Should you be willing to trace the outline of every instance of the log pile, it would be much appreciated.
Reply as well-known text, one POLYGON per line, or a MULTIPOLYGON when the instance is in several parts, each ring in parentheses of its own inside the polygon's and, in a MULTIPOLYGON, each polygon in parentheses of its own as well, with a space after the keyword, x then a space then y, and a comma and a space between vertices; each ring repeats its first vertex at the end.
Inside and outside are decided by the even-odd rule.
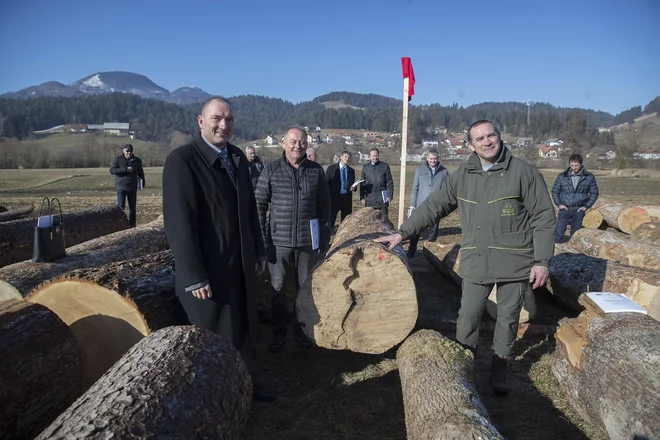
POLYGON ((562 320, 556 335, 556 358, 554 366, 554 374, 573 407, 584 420, 598 427, 612 439, 656 438, 660 432, 660 365, 660 322, 648 316, 637 313, 619 313, 605 314, 585 296, 580 301, 586 310, 576 318, 562 320))
POLYGON ((48 281, 34 289, 27 297, 28 301, 46 306, 58 315, 70 328, 79 344, 83 359, 83 389, 87 389, 134 345, 153 331, 178 323, 175 314, 177 303, 175 294, 174 263, 171 251, 164 251, 131 260, 108 264, 98 267, 75 270, 48 281))
MULTIPOLYGON (((62 221, 65 227, 65 245, 70 247, 89 240, 129 228, 126 216, 117 205, 113 205, 99 206, 85 210, 63 214, 62 221)), ((34 229, 36 225, 36 219, 32 218, 11 221, 0 224, 0 267, 32 258, 34 237, 34 229)))
POLYGON ((208 439, 240 439, 240 428, 246 423, 251 402, 252 384, 246 367, 239 354, 226 339, 209 331, 191 326, 176 326, 160 330, 139 342, 81 397, 40 434, 37 439, 101 438, 208 439))
POLYGON ((5 440, 32 438, 37 435, 82 394, 82 363, 78 346, 72 333, 65 323, 54 313, 42 305, 34 304, 21 300, 7 300, 0 303, 0 405, 0 438, 5 440))
POLYGON ((657 245, 629 240, 626 236, 622 236, 606 231, 583 228, 575 232, 569 243, 575 249, 587 255, 617 261, 632 266, 653 270, 660 270, 660 245, 657 245))
POLYGON ((0 212, 0 222, 5 222, 17 219, 28 216, 34 211, 35 207, 34 205, 29 205, 12 210, 5 210, 4 212, 0 212))
POLYGON ((296 302, 296 317, 304 326, 304 333, 319 346, 332 349, 345 349, 362 353, 382 353, 404 340, 414 327, 417 319, 418 309, 415 286, 405 251, 399 245, 392 252, 379 243, 373 243, 373 239, 393 232, 392 225, 377 209, 365 208, 355 212, 341 223, 326 257, 301 286, 296 302))
POLYGON ((623 211, 632 206, 629 204, 625 204, 605 199, 600 197, 591 209, 585 213, 583 220, 583 227, 591 229, 600 229, 604 230, 609 227, 619 229, 620 231, 619 220, 620 216, 623 211))
POLYGON ((503 438, 492 423, 473 382, 474 358, 472 353, 458 344, 431 330, 420 330, 407 338, 398 350, 396 356, 401 382, 404 405, 407 436, 409 440, 455 439, 499 439, 503 438))
POLYGON ((36 286, 48 280, 75 269, 96 267, 113 262, 126 260, 162 251, 169 248, 164 229, 162 215, 159 219, 147 224, 87 241, 67 249, 67 256, 48 263, 37 263, 30 261, 24 261, 0 268, 0 300, 19 297, 24 297, 36 286))
MULTIPOLYGON (((424 256, 433 266, 460 286, 463 282, 458 272, 460 261, 460 245, 456 244, 444 244, 428 241, 424 243, 424 256)), ((520 313, 519 322, 524 323, 528 322, 533 319, 537 311, 536 302, 531 286, 526 293, 523 306, 520 313)), ((486 305, 486 311, 493 319, 497 319, 497 286, 495 286, 489 296, 486 305)))

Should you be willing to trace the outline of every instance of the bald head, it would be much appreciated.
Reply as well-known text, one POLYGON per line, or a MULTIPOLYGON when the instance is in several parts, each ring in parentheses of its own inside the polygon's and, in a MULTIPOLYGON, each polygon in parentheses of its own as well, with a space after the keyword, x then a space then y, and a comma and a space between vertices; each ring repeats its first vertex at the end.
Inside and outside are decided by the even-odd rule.
POLYGON ((208 113, 209 109, 213 104, 218 103, 222 103, 228 106, 232 111, 233 113, 233 106, 230 101, 223 97, 212 97, 205 102, 202 107, 200 114, 204 116, 208 113))

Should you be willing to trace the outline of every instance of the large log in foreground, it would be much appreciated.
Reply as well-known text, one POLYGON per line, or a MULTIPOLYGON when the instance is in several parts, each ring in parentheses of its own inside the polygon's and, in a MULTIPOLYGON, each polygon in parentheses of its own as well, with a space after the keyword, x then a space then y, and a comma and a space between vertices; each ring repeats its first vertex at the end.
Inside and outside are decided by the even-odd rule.
POLYGON ((473 382, 474 359, 472 353, 458 344, 431 330, 420 330, 407 338, 398 350, 396 357, 402 388, 407 436, 408 440, 465 439, 503 439, 492 423, 473 382))
POLYGON ((12 210, 8 210, 4 212, 0 212, 0 222, 5 222, 10 221, 24 217, 29 215, 35 210, 35 205, 29 205, 12 210))
POLYGON ((251 402, 252 384, 246 367, 239 354, 228 340, 207 330, 192 326, 175 326, 154 333, 137 344, 82 396, 52 423, 37 439, 115 438, 120 439, 138 438, 169 439, 239 439, 241 427, 246 423, 251 402))
POLYGON ((78 347, 75 338, 64 322, 44 306, 29 303, 21 299, 0 302, 0 394, 0 438, 5 440, 16 439, 30 439, 37 435, 82 394, 82 364, 78 347))
POLYGON ((605 229, 609 226, 620 230, 619 222, 619 218, 622 212, 631 206, 630 204, 625 204, 601 198, 599 198, 595 204, 585 215, 583 219, 583 227, 591 229, 605 229))
POLYGON ((79 269, 62 275, 39 286, 28 295, 28 301, 44 305, 57 314, 70 328, 77 340, 83 355, 83 389, 87 389, 134 345, 151 332, 177 323, 175 313, 177 302, 175 294, 174 263, 171 251, 164 251, 131 260, 108 264, 97 268, 79 269))
POLYGON ((549 277, 546 287, 556 301, 562 305, 574 311, 581 311, 585 308, 579 302, 579 298, 582 293, 593 291, 604 291, 624 294, 648 311, 650 316, 660 320, 660 271, 649 270, 623 264, 610 260, 598 258, 576 253, 561 253, 556 255, 551 259, 549 267, 549 277))
POLYGON ((580 300, 586 309, 578 318, 561 320, 556 336, 557 345, 554 373, 572 405, 584 420, 602 429, 612 439, 657 439, 660 434, 660 339, 660 322, 648 316, 637 313, 620 313, 604 314, 584 295, 580 300))
POLYGON ((166 250, 169 246, 164 231, 162 216, 152 222, 142 226, 125 230, 84 242, 67 249, 67 256, 47 263, 37 263, 30 261, 25 261, 13 264, 0 269, 0 300, 16 297, 18 295, 24 297, 36 286, 48 280, 70 271, 81 268, 97 267, 108 263, 130 259, 166 250))
POLYGON ((417 319, 418 309, 415 285, 405 252, 400 245, 391 251, 381 244, 373 243, 373 239, 393 232, 392 225, 379 211, 371 208, 365 208, 355 212, 341 223, 331 247, 322 263, 316 268, 301 287, 296 299, 296 317, 304 326, 304 333, 319 346, 332 349, 347 349, 355 352, 378 354, 386 351, 402 341, 413 329, 417 319))
POLYGON ((660 222, 660 206, 656 205, 644 205, 640 206, 636 206, 628 208, 622 211, 619 220, 619 229, 626 233, 630 234, 636 228, 642 224, 650 222, 660 222))
MULTIPOLYGON (((65 245, 70 247, 89 240, 129 228, 125 213, 115 204, 113 205, 98 206, 86 210, 62 214, 62 221, 65 227, 65 245)), ((0 224, 0 267, 32 258, 34 237, 34 228, 36 224, 36 218, 31 218, 11 221, 0 224)))
POLYGON ((606 231, 583 228, 575 232, 570 240, 569 244, 575 249, 587 255, 617 261, 629 265, 651 270, 660 270, 660 245, 656 245, 642 242, 632 241, 627 236, 623 236, 606 231))
MULTIPOLYGON (((428 241, 424 243, 424 256, 433 266, 460 286, 463 280, 458 273, 460 262, 460 245, 456 244, 444 244, 428 241)), ((519 322, 524 323, 528 322, 536 316, 537 308, 534 294, 530 286, 525 295, 524 303, 519 316, 519 322)), ((486 307, 486 311, 493 319, 497 319, 497 286, 494 286, 487 300, 486 307)))

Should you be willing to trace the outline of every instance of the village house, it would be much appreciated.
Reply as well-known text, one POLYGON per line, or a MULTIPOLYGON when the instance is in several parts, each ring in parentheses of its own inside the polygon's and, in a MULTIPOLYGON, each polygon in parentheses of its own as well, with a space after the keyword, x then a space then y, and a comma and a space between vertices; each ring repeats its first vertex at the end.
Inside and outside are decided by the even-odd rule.
POLYGON ((103 123, 103 132, 105 135, 122 136, 127 136, 129 133, 130 123, 103 123))
POLYGON ((520 148, 521 148, 525 146, 530 145, 534 143, 534 139, 531 137, 519 137, 518 139, 517 137, 516 146, 520 148))
POLYGON ((464 143, 465 142, 460 140, 453 136, 449 136, 444 142, 448 148, 453 149, 458 149, 463 148, 465 147, 464 143))
POLYGON ((559 138, 555 138, 545 141, 545 145, 553 147, 558 147, 563 145, 563 140, 559 138))
POLYGON ((539 157, 544 158, 557 159, 558 157, 558 153, 556 148, 551 146, 546 145, 542 145, 538 148, 539 156, 539 157))
POLYGON ((472 152, 472 151, 467 148, 458 148, 460 149, 449 150, 442 155, 442 160, 467 160, 472 152))
POLYGON ((70 132, 75 133, 84 133, 87 131, 87 127, 86 124, 71 124, 70 127, 70 132))
POLYGON ((365 132, 364 135, 365 138, 371 139, 375 139, 378 137, 378 133, 376 132, 365 132))
POLYGON ((359 151, 357 151, 358 161, 360 163, 367 162, 371 159, 369 159, 369 154, 367 153, 362 153, 359 151))
POLYGON ((437 149, 439 146, 439 142, 436 140, 423 140, 422 143, 423 148, 427 149, 431 149, 433 148, 437 149))
POLYGON ((277 144, 277 143, 274 137, 270 133, 265 139, 265 143, 267 147, 276 146, 277 144))

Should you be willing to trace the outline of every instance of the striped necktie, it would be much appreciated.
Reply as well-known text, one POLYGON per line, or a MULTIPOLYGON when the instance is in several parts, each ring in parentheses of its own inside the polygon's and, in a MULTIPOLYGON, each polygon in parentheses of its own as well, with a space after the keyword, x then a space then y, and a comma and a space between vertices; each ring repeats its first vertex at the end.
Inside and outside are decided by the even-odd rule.
POLYGON ((223 162, 233 182, 236 183, 236 179, 235 172, 233 165, 229 159, 228 156, 227 148, 225 147, 218 155, 223 162))

